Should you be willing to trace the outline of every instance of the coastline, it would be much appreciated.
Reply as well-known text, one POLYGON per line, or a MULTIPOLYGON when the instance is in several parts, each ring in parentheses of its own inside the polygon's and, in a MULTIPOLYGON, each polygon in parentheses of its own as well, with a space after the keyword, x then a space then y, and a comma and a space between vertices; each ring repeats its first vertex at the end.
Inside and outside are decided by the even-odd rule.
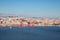
POLYGON ((6 18, 4 17, 0 17, 0 26, 4 26, 2 27, 9 26, 60 26, 60 19, 57 19, 53 18, 55 19, 45 18, 30 18, 20 17, 16 17, 12 16, 14 17, 6 17, 6 18))

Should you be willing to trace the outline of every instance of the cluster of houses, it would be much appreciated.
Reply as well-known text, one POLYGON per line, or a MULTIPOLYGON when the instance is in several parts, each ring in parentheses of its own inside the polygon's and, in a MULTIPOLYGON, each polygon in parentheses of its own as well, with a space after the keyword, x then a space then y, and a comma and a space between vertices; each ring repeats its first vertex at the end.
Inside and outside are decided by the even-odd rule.
POLYGON ((11 16, 13 17, 8 16, 10 17, 0 17, 0 26, 60 26, 60 19, 59 18, 55 19, 57 18, 32 18, 20 17, 11 16))

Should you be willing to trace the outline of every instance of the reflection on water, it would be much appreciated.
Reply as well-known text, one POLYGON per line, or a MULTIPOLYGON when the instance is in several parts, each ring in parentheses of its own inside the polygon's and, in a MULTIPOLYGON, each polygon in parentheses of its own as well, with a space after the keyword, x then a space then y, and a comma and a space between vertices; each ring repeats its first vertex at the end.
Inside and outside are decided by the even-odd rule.
POLYGON ((17 27, 10 28, 8 27, 4 28, 0 28, 0 40, 60 40, 60 27, 56 27, 50 26, 52 27, 33 27, 35 28, 29 27, 31 28, 25 27, 21 28, 17 27))

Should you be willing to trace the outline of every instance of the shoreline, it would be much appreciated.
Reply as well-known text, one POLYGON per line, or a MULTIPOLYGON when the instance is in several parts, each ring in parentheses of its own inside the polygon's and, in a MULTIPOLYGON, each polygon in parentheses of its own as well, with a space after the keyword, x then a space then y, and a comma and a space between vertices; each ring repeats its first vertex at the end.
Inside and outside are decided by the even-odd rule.
POLYGON ((22 28, 25 27, 31 28, 30 27, 34 28, 32 27, 60 27, 60 26, 53 26, 55 25, 51 26, 53 25, 49 26, 0 26, 0 28, 4 27, 2 28, 8 27, 10 28, 11 27, 11 28, 16 27, 22 28))
POLYGON ((3 18, 5 17, 0 17, 0 26, 60 26, 60 19, 56 19, 54 18, 55 19, 45 18, 31 18, 19 17, 9 17, 3 18))

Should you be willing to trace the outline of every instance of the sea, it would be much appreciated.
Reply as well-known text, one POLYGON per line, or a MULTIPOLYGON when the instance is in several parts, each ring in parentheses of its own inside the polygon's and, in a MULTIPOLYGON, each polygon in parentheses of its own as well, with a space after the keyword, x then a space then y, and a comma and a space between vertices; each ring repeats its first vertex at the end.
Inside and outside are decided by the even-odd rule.
POLYGON ((0 40, 60 40, 60 26, 42 26, 44 27, 40 26, 31 27, 25 26, 27 27, 11 27, 13 28, 9 27, 0 27, 0 40))

